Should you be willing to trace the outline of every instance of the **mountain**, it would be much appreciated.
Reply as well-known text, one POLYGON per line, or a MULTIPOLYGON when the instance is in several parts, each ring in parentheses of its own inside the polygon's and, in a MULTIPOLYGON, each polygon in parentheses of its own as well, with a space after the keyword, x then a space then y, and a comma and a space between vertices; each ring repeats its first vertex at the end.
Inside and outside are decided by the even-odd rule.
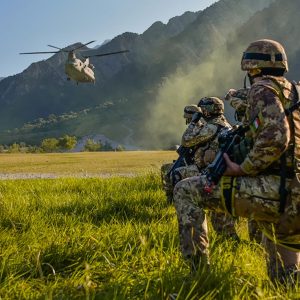
POLYGON ((0 81, 4 79, 6 77, 0 77, 0 81))
MULTIPOLYGON (((176 141, 180 141, 180 135, 183 129, 183 119, 180 124, 180 110, 176 108, 178 107, 182 110, 183 105, 188 103, 197 103, 200 97, 211 95, 223 95, 227 92, 229 88, 239 88, 243 86, 245 74, 240 68, 240 61, 243 52, 251 42, 258 39, 267 38, 280 41, 286 49, 289 62, 289 71, 287 74, 287 79, 299 81, 300 77, 300 41, 298 37, 298 29, 300 25, 300 21, 297 16, 300 8, 300 1, 291 1, 277 0, 268 7, 257 12, 243 24, 229 34, 225 42, 220 46, 210 48, 211 52, 202 62, 188 65, 186 68, 179 68, 173 74, 169 75, 163 86, 159 90, 155 103, 152 107, 150 118, 143 129, 145 137, 151 136, 151 143, 162 146, 176 141), (284 7, 284 14, 281 8, 284 7), (190 101, 186 102, 187 97, 190 101)), ((225 102, 225 113, 233 124, 236 122, 233 117, 233 111, 225 102)))
POLYGON ((221 0, 204 10, 196 13, 189 12, 169 20, 167 24, 156 22, 141 34, 127 32, 120 35, 96 49, 89 50, 99 53, 127 49, 131 51, 126 54, 94 59, 96 81, 96 85, 84 84, 78 86, 66 81, 63 69, 65 57, 63 53, 59 53, 46 60, 33 64, 20 74, 8 77, 0 82, 0 101, 2 108, 0 112, 0 140, 7 143, 18 140, 20 141, 35 142, 47 136, 60 136, 64 134, 73 134, 80 136, 95 134, 102 134, 121 143, 125 140, 148 147, 161 146, 177 141, 184 126, 178 126, 178 119, 185 103, 197 101, 201 95, 205 95, 211 90, 220 93, 222 89, 210 89, 215 85, 211 76, 212 70, 205 71, 206 62, 216 50, 225 45, 229 39, 233 41, 232 34, 259 11, 268 6, 273 0, 221 0), (194 66, 203 71, 193 78, 194 66), (203 86, 201 76, 206 79, 211 78, 210 82, 203 86), (192 75, 190 82, 176 82, 192 75))

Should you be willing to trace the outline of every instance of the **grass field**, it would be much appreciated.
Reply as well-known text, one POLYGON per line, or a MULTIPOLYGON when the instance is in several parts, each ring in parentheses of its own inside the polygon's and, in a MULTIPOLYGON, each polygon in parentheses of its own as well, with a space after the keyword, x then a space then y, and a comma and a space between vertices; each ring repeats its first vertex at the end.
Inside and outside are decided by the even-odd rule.
MULTIPOLYGON (((167 204, 156 168, 154 172, 134 177, 37 179, 27 180, 10 180, 0 181, 0 256, 0 299, 169 299, 177 293, 177 299, 299 299, 300 291, 289 288, 274 286, 268 279, 266 272, 263 249, 259 245, 248 241, 245 222, 241 219, 238 228, 242 241, 238 243, 211 232, 211 269, 209 273, 200 272, 190 275, 188 266, 182 258, 179 250, 176 215, 173 206, 167 204)), ((144 172, 143 166, 136 166, 137 172, 144 172)), ((130 164, 129 156, 126 163, 130 164)))
POLYGON ((125 152, 91 152, 69 153, 37 154, 0 154, 0 173, 48 173, 66 176, 82 175, 86 174, 93 175, 132 174, 139 174, 151 171, 159 170, 162 163, 170 162, 178 156, 174 151, 127 151, 125 152))

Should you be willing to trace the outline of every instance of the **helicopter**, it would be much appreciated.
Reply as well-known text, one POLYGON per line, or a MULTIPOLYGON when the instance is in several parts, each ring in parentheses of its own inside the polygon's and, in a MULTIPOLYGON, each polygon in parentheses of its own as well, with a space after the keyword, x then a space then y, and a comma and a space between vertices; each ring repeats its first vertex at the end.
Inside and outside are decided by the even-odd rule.
POLYGON ((79 82, 84 83, 89 83, 87 82, 95 83, 95 76, 94 71, 95 67, 91 64, 89 58, 92 57, 98 57, 111 55, 125 53, 130 51, 128 50, 122 50, 118 51, 99 54, 89 55, 85 55, 81 53, 81 55, 84 59, 83 60, 76 57, 75 51, 76 51, 96 41, 91 41, 89 42, 69 50, 60 48, 52 45, 47 45, 52 48, 58 49, 58 51, 54 51, 32 52, 28 52, 18 53, 22 55, 27 54, 40 54, 59 53, 61 52, 68 53, 68 57, 65 63, 65 72, 67 76, 67 80, 74 80, 78 84, 79 82))

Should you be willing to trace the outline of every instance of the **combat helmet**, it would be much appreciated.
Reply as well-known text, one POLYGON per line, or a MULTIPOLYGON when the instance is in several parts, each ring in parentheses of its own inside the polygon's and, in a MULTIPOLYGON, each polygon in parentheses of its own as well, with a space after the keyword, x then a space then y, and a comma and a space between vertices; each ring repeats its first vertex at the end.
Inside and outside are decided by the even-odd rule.
POLYGON ((224 104, 222 100, 216 97, 203 97, 205 98, 201 98, 198 104, 198 105, 201 109, 204 115, 209 117, 210 116, 220 115, 224 113, 224 104))
POLYGON ((241 68, 243 71, 247 71, 255 69, 282 69, 287 72, 288 70, 288 66, 287 57, 283 46, 278 42, 273 40, 265 39, 261 39, 263 40, 258 40, 251 43, 248 47, 243 54, 241 62, 241 68))
POLYGON ((184 110, 184 114, 183 116, 186 120, 186 124, 190 123, 192 120, 193 114, 195 113, 199 113, 197 112, 201 113, 201 108, 196 105, 192 104, 194 105, 189 105, 185 106, 184 110))

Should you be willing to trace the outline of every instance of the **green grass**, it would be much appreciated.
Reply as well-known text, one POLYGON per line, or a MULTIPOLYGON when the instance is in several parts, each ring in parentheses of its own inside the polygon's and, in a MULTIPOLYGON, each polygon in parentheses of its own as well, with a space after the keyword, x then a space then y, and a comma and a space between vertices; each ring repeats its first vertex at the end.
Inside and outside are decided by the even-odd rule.
MULTIPOLYGON (((267 278, 262 247, 244 239, 240 244, 211 233, 211 256, 212 266, 209 274, 200 271, 196 274, 190 275, 188 266, 181 256, 179 249, 176 214, 174 208, 166 203, 165 197, 160 185, 160 178, 156 173, 132 178, 80 179, 15 180, 0 182, 0 299, 169 299, 169 294, 177 293, 179 299, 295 299, 299 297, 298 291, 273 286, 267 278)), ((245 222, 241 220, 239 227, 242 236, 247 238, 245 222)))
POLYGON ((14 174, 15 173, 51 173, 63 176, 86 175, 84 174, 95 175, 128 174, 142 174, 150 170, 157 171, 163 163, 167 163, 178 157, 175 151, 125 151, 123 152, 87 152, 73 153, 29 154, 12 153, 10 154, 0 154, 0 173, 14 174))

